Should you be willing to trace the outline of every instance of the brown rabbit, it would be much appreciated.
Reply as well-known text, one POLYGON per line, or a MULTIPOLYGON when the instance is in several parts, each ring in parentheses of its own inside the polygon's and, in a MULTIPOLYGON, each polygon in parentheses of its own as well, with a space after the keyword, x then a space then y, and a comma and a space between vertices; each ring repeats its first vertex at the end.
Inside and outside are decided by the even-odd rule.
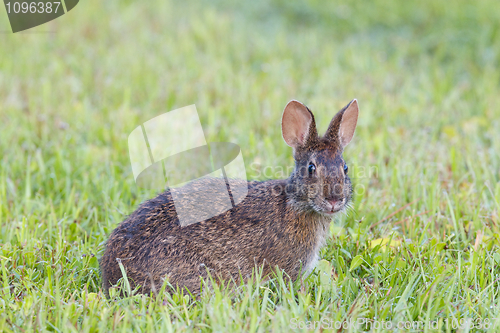
MULTIPOLYGON (((297 101, 291 101, 286 105, 282 118, 282 134, 285 141, 292 148, 296 166, 289 179, 258 182, 248 182, 248 195, 242 202, 224 213, 201 222, 181 227, 172 199, 172 194, 168 190, 145 202, 112 232, 100 263, 104 288, 107 293, 110 286, 116 283, 122 276, 118 261, 123 264, 132 287, 140 285, 140 291, 144 293, 156 292, 167 278, 174 287, 187 287, 193 294, 200 293, 200 277, 206 278, 208 270, 212 276, 237 282, 250 276, 254 267, 262 268, 265 277, 277 266, 294 280, 303 272, 311 271, 317 260, 320 247, 324 244, 333 214, 344 210, 351 200, 352 188, 347 166, 342 157, 343 150, 353 137, 358 117, 358 103, 354 100, 335 115, 323 137, 318 136, 313 114, 306 106, 297 101)), ((203 179, 184 186, 199 189, 210 185, 211 179, 203 179)))

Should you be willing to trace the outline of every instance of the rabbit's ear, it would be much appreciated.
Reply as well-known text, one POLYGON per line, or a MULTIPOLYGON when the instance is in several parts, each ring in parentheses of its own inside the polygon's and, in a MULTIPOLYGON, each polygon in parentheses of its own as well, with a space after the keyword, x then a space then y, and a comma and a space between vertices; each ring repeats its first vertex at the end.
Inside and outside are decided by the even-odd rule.
POLYGON ((350 103, 337 113, 332 120, 324 137, 331 141, 335 144, 339 144, 343 148, 348 145, 352 138, 356 127, 358 116, 358 104, 356 99, 353 99, 350 103))
POLYGON ((303 104, 295 100, 291 100, 285 107, 282 118, 282 134, 284 139, 288 146, 295 148, 307 146, 311 142, 317 138, 317 132, 314 117, 311 111, 303 104))

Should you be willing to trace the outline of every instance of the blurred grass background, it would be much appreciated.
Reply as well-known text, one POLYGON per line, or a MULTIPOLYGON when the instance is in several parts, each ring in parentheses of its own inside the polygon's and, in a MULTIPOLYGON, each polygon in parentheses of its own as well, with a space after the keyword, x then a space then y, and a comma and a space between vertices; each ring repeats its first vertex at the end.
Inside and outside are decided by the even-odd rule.
POLYGON ((490 320, 492 332, 498 326, 500 169, 500 94, 500 12, 495 1, 373 1, 369 2, 271 1, 238 2, 226 1, 124 1, 82 1, 74 10, 54 21, 23 33, 11 34, 6 12, 0 13, 0 224, 1 228, 0 327, 1 331, 20 331, 173 330, 260 331, 289 329, 291 320, 344 320, 362 318, 397 321, 440 320, 442 330, 446 319, 490 320), (355 199, 355 212, 332 226, 332 238, 323 250, 319 269, 295 288, 272 282, 242 287, 237 297, 224 290, 194 300, 176 295, 162 299, 134 297, 109 302, 101 294, 97 257, 101 255, 105 239, 116 225, 151 193, 139 192, 134 183, 127 150, 127 135, 138 125, 162 113, 195 103, 208 141, 228 141, 240 144, 250 179, 266 166, 285 168, 293 164, 290 150, 281 139, 280 117, 287 100, 298 99, 313 109, 321 133, 335 113, 353 98, 358 98, 361 113, 355 138, 344 154, 356 184, 362 189, 355 199))

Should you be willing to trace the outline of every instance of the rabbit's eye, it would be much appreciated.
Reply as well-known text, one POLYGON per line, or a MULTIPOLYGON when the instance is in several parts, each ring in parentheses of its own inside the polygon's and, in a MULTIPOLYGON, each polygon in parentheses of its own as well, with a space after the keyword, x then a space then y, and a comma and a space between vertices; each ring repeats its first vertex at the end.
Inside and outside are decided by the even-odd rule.
POLYGON ((344 174, 347 174, 348 172, 348 168, 347 164, 344 164, 344 174))
POLYGON ((316 166, 312 163, 310 163, 308 167, 309 176, 310 175, 311 175, 315 172, 316 168, 316 166))

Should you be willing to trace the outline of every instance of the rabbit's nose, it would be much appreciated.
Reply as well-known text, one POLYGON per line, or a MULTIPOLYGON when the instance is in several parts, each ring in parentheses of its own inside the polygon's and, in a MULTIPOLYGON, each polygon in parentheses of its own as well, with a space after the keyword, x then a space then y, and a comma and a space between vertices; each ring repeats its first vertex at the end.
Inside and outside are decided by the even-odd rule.
POLYGON ((327 201, 331 206, 331 211, 334 212, 341 210, 343 205, 343 200, 337 199, 327 199, 327 201))
POLYGON ((342 200, 341 200, 337 198, 330 198, 325 200, 332 206, 333 207, 334 207, 339 204, 340 204, 342 200))

